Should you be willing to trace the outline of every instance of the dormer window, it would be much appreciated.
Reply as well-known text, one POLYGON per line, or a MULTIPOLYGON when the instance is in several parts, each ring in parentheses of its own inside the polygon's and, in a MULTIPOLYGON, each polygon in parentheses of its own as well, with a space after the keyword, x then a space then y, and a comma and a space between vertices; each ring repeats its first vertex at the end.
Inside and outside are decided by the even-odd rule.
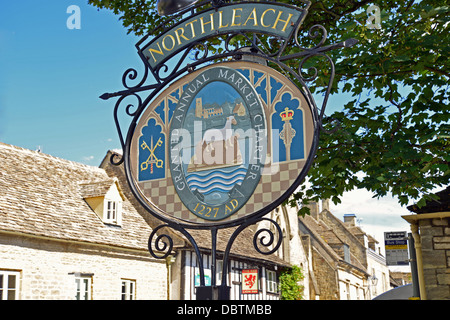
POLYGON ((86 202, 105 224, 116 225, 120 226, 122 223, 122 205, 124 198, 119 188, 117 179, 106 179, 108 180, 85 183, 81 183, 81 193, 86 202))
POLYGON ((112 221, 110 222, 116 223, 117 221, 117 202, 115 201, 108 200, 107 202, 106 200, 107 206, 107 215, 105 220, 112 221))
POLYGON ((105 223, 115 224, 119 224, 120 219, 121 215, 121 209, 122 205, 120 200, 106 200, 104 201, 105 205, 103 217, 103 219, 105 223))

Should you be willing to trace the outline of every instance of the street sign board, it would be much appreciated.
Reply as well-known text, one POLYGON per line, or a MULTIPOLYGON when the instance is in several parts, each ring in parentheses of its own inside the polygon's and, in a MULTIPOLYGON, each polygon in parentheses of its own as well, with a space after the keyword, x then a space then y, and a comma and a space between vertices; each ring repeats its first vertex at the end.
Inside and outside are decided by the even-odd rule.
MULTIPOLYGON (((262 230, 274 236, 272 230, 262 229, 255 233, 253 245, 260 254, 273 254, 281 246, 282 230, 276 221, 263 217, 289 198, 304 180, 313 162, 318 146, 325 110, 335 77, 334 61, 325 53, 338 48, 350 47, 358 41, 352 39, 325 46, 328 31, 318 23, 308 30, 308 47, 303 47, 299 41, 300 27, 311 5, 309 1, 299 3, 302 7, 271 1, 213 1, 209 4, 201 2, 184 9, 149 33, 135 45, 146 68, 140 80, 136 83, 139 72, 133 68, 127 69, 121 79, 126 90, 102 94, 103 99, 119 96, 114 109, 114 118, 123 150, 123 156, 113 155, 110 162, 115 165, 124 164, 125 175, 132 193, 145 210, 165 222, 153 229, 148 241, 150 254, 157 259, 167 258, 173 251, 173 238, 162 228, 171 228, 183 234, 196 252, 198 269, 197 283, 202 297, 211 296, 212 290, 203 290, 215 286, 215 275, 207 279, 199 246, 188 230, 211 230, 212 260, 211 266, 215 265, 218 230, 239 225, 229 239, 224 253, 223 276, 219 298, 229 297, 226 276, 230 250, 234 241, 242 230, 263 220, 272 224, 279 236, 278 242, 257 240, 262 230), (321 72, 329 79, 320 110, 316 104, 307 83, 316 80, 321 72), (121 104, 132 119, 125 139, 123 135, 118 113, 121 104), (328 59, 329 71, 314 67, 313 56, 328 59), (315 39, 319 42, 315 46, 309 41, 315 39), (146 84, 152 75, 154 83, 146 84), (303 69, 308 69, 308 75, 303 74, 303 69), (290 68, 288 61, 294 62, 290 68)), ((252 293, 254 273, 247 271, 246 275, 246 292, 252 293)))
POLYGON ((156 69, 160 65, 172 57, 178 52, 213 35, 227 34, 235 32, 252 31, 272 35, 285 40, 289 40, 301 22, 305 15, 305 10, 299 8, 278 3, 263 4, 265 3, 251 2, 253 3, 233 3, 223 5, 219 10, 212 8, 203 11, 199 14, 188 17, 153 38, 141 51, 152 69, 156 69))
POLYGON ((290 80, 274 69, 257 63, 239 61, 214 64, 195 71, 172 84, 147 107, 137 124, 130 148, 131 172, 139 191, 152 210, 165 216, 186 222, 200 224, 210 223, 221 224, 239 220, 261 211, 291 191, 310 158, 314 153, 314 139, 316 127, 311 103, 300 89, 290 80))
POLYGON ((407 232, 403 231, 398 232, 384 232, 385 237, 385 241, 386 261, 387 265, 396 266, 409 265, 408 248, 408 237, 407 232))
POLYGON ((246 269, 242 270, 242 294, 254 294, 258 293, 258 269, 246 269))

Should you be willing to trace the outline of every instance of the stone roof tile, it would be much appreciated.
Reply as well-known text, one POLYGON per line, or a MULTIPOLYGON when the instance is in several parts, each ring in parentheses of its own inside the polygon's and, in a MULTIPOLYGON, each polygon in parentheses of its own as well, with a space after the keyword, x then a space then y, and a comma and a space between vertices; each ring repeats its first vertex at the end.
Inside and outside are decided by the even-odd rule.
POLYGON ((103 223, 82 197, 103 192, 105 186, 114 182, 103 169, 61 159, 38 152, 0 143, 0 209, 0 230, 66 240, 80 241, 140 249, 146 249, 148 239, 151 229, 141 216, 126 199, 123 204, 123 218, 121 227, 112 227, 103 223), (98 183, 99 189, 94 191, 94 183, 98 183), (91 184, 85 184, 89 180, 91 184))

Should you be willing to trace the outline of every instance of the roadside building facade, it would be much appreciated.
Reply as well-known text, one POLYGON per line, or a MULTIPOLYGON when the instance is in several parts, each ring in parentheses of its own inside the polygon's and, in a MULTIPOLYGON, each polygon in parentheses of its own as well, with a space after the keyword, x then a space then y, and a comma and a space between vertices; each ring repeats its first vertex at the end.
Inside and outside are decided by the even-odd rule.
MULTIPOLYGON (((159 232, 169 234, 173 241, 173 249, 166 259, 154 259, 148 251, 148 240, 152 230, 163 223, 145 210, 130 192, 122 166, 115 166, 110 163, 111 156, 120 154, 109 151, 99 168, 57 158, 38 152, 0 143, 0 277, 0 299, 106 299, 189 300, 197 299, 197 288, 200 284, 198 260, 190 242, 182 234, 165 227, 159 232)), ((265 216, 278 223, 282 230, 282 245, 273 255, 262 255, 255 250, 253 240, 258 231, 269 229, 277 235, 273 224, 264 220, 242 231, 231 248, 226 285, 231 287, 230 296, 231 300, 280 300, 279 274, 295 265, 301 268, 304 278, 299 284, 304 288, 303 298, 307 300, 369 299, 389 289, 389 275, 384 259, 379 253, 376 240, 367 235, 356 225, 354 216, 348 214, 342 222, 330 213, 326 200, 320 213, 317 205, 313 205, 310 216, 298 218, 296 208, 281 206, 265 216), (242 290, 246 270, 257 271, 257 291, 246 292, 242 290)), ((211 284, 211 231, 189 230, 199 246, 205 270, 206 285, 211 284)), ((225 248, 235 228, 229 228, 218 231, 216 285, 220 285, 222 280, 221 270, 225 248)), ((269 235, 261 231, 260 237, 269 235)))
POLYGON ((2 300, 15 299, 32 300, 63 299, 97 300, 136 299, 167 299, 167 270, 165 261, 159 261, 150 257, 147 250, 147 240, 151 229, 126 198, 116 178, 109 177, 103 169, 92 167, 9 145, 0 143, 0 224, 0 296, 2 300))
MULTIPOLYGON (((110 151, 99 168, 57 158, 38 152, 0 143, 0 216, 0 295, 2 299, 108 300, 125 299, 155 299, 188 300, 197 299, 197 288, 200 283, 197 257, 189 241, 180 234, 171 230, 161 229, 161 234, 168 233, 174 241, 173 251, 166 259, 154 259, 148 251, 148 239, 153 229, 163 223, 143 209, 132 195, 123 172, 123 167, 110 165, 110 151)), ((272 212, 268 217, 279 223, 284 233, 281 247, 275 254, 263 255, 254 250, 253 239, 258 230, 272 227, 263 222, 249 227, 236 238, 231 250, 226 284, 231 287, 230 296, 231 300, 280 300, 279 283, 279 273, 293 265, 297 265, 305 269, 307 275, 302 285, 308 287, 308 263, 298 231, 298 225, 290 222, 297 219, 296 212, 282 207, 272 212), (243 291, 243 270, 256 270, 258 275, 256 291, 250 292, 243 291)), ((209 231, 191 230, 192 235, 197 241, 205 268, 206 285, 211 284, 211 235, 209 231)), ((235 228, 219 230, 218 236, 216 285, 220 285, 222 277, 220 272, 225 248, 235 228)), ((303 297, 308 300, 308 288, 303 297)), ((262 231, 261 236, 269 236, 262 231)))
POLYGON ((356 224, 356 216, 351 214, 345 216, 343 221, 334 216, 329 210, 328 200, 324 200, 320 211, 318 203, 313 203, 309 206, 311 214, 299 219, 300 232, 308 243, 311 254, 311 261, 314 272, 314 280, 310 286, 311 294, 311 299, 330 300, 369 300, 389 289, 389 271, 384 258, 377 249, 377 241, 362 231, 356 224))

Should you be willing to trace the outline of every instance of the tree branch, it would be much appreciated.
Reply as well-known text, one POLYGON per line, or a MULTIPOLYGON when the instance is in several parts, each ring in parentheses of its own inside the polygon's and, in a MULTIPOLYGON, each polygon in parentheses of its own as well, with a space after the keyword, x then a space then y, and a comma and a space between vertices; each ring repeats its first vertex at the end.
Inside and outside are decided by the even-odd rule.
POLYGON ((395 129, 391 132, 391 141, 393 140, 395 133, 399 131, 402 125, 402 122, 403 112, 400 105, 394 101, 393 100, 393 93, 394 89, 392 88, 391 83, 388 83, 389 90, 389 102, 390 102, 395 106, 396 106, 398 110, 397 125, 395 129))
POLYGON ((434 72, 438 74, 446 76, 446 77, 450 78, 450 74, 444 71, 434 68, 426 66, 425 65, 425 69, 426 69, 430 71, 434 72))

